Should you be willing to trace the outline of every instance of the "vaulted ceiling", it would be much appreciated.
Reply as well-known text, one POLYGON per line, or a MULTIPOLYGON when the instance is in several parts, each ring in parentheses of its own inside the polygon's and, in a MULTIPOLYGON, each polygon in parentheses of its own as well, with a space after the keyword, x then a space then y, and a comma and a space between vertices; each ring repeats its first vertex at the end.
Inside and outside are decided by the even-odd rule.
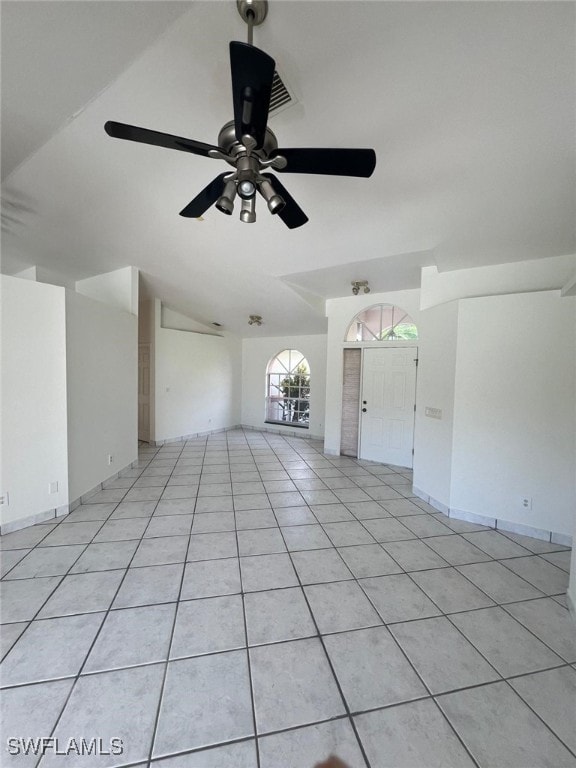
POLYGON ((255 43, 276 59, 278 70, 296 96, 296 103, 269 120, 281 146, 374 147, 377 168, 370 180, 284 174, 282 181, 311 219, 306 226, 290 231, 259 202, 257 223, 248 226, 211 208, 201 221, 183 219, 177 213, 215 176, 228 168, 220 161, 108 138, 103 129, 105 120, 115 120, 215 143, 220 127, 232 117, 228 41, 246 39, 246 29, 233 2, 122 2, 62 1, 18 2, 2 1, 2 142, 4 221, 2 271, 10 273, 34 264, 47 279, 63 283, 129 265, 141 268, 147 291, 202 322, 216 321, 242 335, 322 332, 326 326, 319 303, 305 300, 306 293, 324 297, 350 294, 350 280, 369 277, 373 291, 416 287, 420 266, 435 264, 442 271, 575 253, 575 5, 563 2, 322 2, 271 0, 267 21, 255 30, 255 43), (265 316, 261 329, 246 326, 250 312, 265 316))

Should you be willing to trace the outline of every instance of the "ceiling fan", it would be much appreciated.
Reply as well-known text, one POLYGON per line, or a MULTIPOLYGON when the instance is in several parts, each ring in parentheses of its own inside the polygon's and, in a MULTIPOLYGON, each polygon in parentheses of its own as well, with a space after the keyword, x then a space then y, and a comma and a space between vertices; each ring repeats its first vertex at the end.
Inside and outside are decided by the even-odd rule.
POLYGON ((234 120, 225 124, 219 133, 217 146, 164 133, 112 121, 106 122, 105 131, 112 137, 155 145, 226 161, 235 169, 231 172, 220 174, 201 191, 179 214, 184 217, 199 218, 213 203, 221 213, 232 215, 236 193, 241 200, 240 220, 251 224, 256 220, 255 205, 256 192, 261 194, 272 214, 277 214, 291 230, 306 223, 308 218, 277 177, 264 171, 271 168, 279 172, 369 177, 375 168, 376 158, 374 149, 296 148, 279 148, 275 135, 267 125, 275 62, 270 56, 252 44, 254 26, 263 23, 267 13, 267 0, 237 0, 238 11, 248 26, 248 43, 230 41, 230 51, 234 120))

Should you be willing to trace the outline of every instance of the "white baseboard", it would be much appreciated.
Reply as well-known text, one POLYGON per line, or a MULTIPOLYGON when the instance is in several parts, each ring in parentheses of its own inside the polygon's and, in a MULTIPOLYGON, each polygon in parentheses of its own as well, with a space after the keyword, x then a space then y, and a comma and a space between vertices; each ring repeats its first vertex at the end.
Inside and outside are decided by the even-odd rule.
POLYGON ((51 519, 55 519, 57 510, 53 508, 51 509, 11 521, 4 523, 0 526, 0 535, 4 535, 36 524, 45 522, 51 519))
POLYGON ((573 537, 567 534, 560 533, 523 524, 486 516, 464 510, 449 507, 430 496, 424 491, 414 486, 413 493, 439 511, 447 516, 505 531, 533 537, 555 544, 559 544, 569 547, 573 546, 573 537))
POLYGON ((546 541, 550 541, 550 531, 519 523, 499 520, 498 519, 497 524, 498 529, 513 533, 529 536, 546 541))
POLYGON ((294 437, 310 440, 323 441, 325 436, 322 436, 310 434, 309 430, 300 428, 294 428, 279 426, 281 428, 271 428, 268 426, 260 426, 244 425, 244 424, 239 427, 246 430, 262 432, 281 435, 285 437, 294 437))
POLYGON ((177 443, 213 435, 244 428, 242 425, 233 425, 233 426, 207 431, 192 433, 175 437, 167 438, 163 440, 150 440, 149 445, 156 447, 177 443))
POLYGON ((241 429, 241 430, 263 432, 280 435, 287 437, 295 437, 310 440, 323 441, 325 436, 309 434, 308 430, 291 428, 284 428, 274 429, 264 426, 257 426, 242 424, 238 424, 228 427, 202 432, 188 434, 161 440, 151 440, 147 443, 153 447, 157 447, 186 441, 241 429))
POLYGON ((449 513, 449 517, 491 527, 496 528, 498 519, 475 513, 450 507, 449 513))
POLYGON ((414 486, 413 486, 412 490, 414 494, 424 501, 429 504, 433 507, 447 516, 449 515, 449 507, 437 500, 430 496, 420 489, 414 486))
POLYGON ((122 469, 104 480, 85 494, 67 504, 38 513, 7 522, 0 526, 0 535, 4 535, 39 523, 43 523, 49 520, 59 518, 67 515, 96 493, 103 489, 104 484, 119 477, 121 473, 128 469, 135 467, 138 463, 137 460, 127 465, 122 469))

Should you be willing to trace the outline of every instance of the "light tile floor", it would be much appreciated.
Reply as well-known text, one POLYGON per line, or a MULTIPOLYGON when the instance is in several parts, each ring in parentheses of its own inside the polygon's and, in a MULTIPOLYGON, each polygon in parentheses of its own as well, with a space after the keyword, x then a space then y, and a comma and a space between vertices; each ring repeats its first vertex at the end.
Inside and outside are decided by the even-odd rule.
POLYGON ((307 768, 334 752, 353 768, 428 768, 576 766, 576 631, 565 606, 570 552, 566 548, 444 517, 412 494, 410 471, 339 457, 323 456, 321 443, 237 429, 228 433, 154 448, 141 447, 139 467, 126 471, 67 517, 2 536, 2 636, 3 766, 210 768, 307 768), (123 755, 11 756, 6 751, 7 737, 60 738, 60 749, 71 739, 123 739, 123 755))

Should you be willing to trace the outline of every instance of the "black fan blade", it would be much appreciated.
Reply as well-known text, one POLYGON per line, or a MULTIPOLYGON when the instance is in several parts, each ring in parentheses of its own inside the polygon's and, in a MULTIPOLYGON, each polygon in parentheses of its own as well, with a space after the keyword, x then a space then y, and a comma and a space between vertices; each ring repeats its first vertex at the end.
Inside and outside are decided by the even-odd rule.
POLYGON ((112 121, 105 122, 105 131, 112 137, 159 146, 172 149, 188 152, 199 155, 208 156, 210 150, 222 151, 216 146, 207 144, 193 140, 151 130, 112 121))
POLYGON ((373 149, 295 148, 282 148, 272 151, 270 157, 280 155, 286 158, 287 164, 285 168, 276 170, 283 172, 350 176, 361 177, 371 177, 376 164, 376 156, 373 149))
POLYGON ((256 140, 256 150, 263 146, 268 116, 275 62, 269 55, 254 46, 233 40, 230 44, 230 56, 236 137, 240 142, 243 136, 248 134, 256 140))
POLYGON ((309 221, 309 219, 286 189, 281 183, 273 174, 265 173, 264 176, 271 181, 272 185, 277 193, 283 197, 286 203, 285 207, 276 214, 290 229, 294 229, 303 225, 309 221))
POLYGON ((222 194, 225 183, 225 178, 231 174, 223 173, 218 176, 205 187, 179 214, 184 217, 195 218, 199 217, 211 206, 215 203, 222 194))

